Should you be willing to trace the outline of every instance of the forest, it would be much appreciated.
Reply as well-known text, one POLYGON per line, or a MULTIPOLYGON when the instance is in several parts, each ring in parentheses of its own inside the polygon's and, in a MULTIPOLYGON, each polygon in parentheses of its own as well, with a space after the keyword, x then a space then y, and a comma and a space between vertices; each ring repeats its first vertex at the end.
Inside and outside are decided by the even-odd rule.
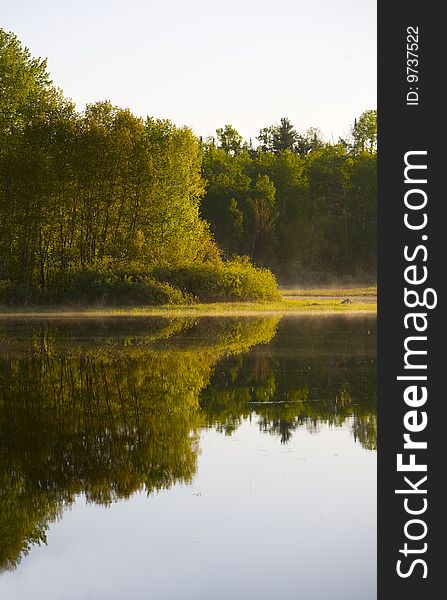
POLYGON ((202 139, 187 127, 179 127, 167 120, 142 118, 105 100, 90 104, 81 112, 51 81, 46 61, 32 56, 15 35, 0 29, 0 304, 75 302, 121 304, 162 304, 200 301, 277 300, 277 284, 374 283, 376 272, 376 112, 368 109, 354 121, 349 137, 328 143, 317 128, 299 134, 288 118, 261 130, 256 140, 245 141, 231 124, 218 129, 214 138, 202 139))
POLYGON ((318 129, 313 128, 302 134, 297 133, 289 119, 282 118, 280 123, 261 130, 258 138, 259 144, 255 149, 251 140, 246 143, 230 124, 216 131, 217 136, 204 144, 203 173, 207 183, 207 191, 202 206, 202 214, 209 223, 216 240, 227 256, 246 255, 257 264, 272 269, 282 283, 305 284, 363 281, 375 282, 376 256, 376 162, 377 128, 375 111, 365 111, 353 124, 349 139, 332 144, 324 142, 318 129))

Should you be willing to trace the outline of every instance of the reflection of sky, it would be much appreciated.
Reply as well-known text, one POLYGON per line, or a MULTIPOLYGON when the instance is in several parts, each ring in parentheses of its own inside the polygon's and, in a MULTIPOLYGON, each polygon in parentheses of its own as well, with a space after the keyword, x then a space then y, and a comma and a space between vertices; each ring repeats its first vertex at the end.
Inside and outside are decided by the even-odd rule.
POLYGON ((16 600, 31 598, 35 600, 135 600, 268 599, 286 597, 303 600, 370 600, 376 599, 376 454, 364 449, 352 438, 350 421, 338 429, 322 424, 314 436, 301 426, 286 445, 281 445, 278 437, 260 433, 255 418, 251 425, 247 420, 230 438, 209 429, 202 434, 198 473, 191 486, 178 486, 150 497, 140 493, 107 509, 79 500, 72 510, 65 513, 61 522, 52 525, 48 533, 48 546, 33 549, 16 571, 4 573, 0 579, 0 599, 16 600))

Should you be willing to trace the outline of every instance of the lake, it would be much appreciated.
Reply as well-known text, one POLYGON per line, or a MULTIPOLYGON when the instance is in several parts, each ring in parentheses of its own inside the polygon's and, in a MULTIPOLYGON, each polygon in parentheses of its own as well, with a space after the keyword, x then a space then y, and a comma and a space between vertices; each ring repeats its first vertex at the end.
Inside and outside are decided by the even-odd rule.
POLYGON ((306 316, 283 317, 207 318, 149 318, 0 320, 0 598, 7 600, 133 600, 270 599, 285 596, 302 600, 374 600, 376 596, 376 316, 306 316))

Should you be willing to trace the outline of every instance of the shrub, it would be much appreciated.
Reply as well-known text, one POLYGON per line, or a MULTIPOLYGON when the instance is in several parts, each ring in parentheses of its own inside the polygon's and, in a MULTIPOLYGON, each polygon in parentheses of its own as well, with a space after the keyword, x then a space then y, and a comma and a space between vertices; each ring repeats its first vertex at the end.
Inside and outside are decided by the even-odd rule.
POLYGON ((140 269, 127 269, 120 267, 115 270, 109 268, 103 269, 99 264, 98 268, 92 267, 79 271, 71 272, 64 282, 55 286, 53 297, 62 302, 74 302, 82 304, 119 305, 145 305, 182 304, 189 300, 181 291, 164 282, 157 281, 148 274, 140 269))
POLYGON ((176 267, 157 267, 152 270, 153 275, 157 280, 162 281, 180 289, 183 293, 191 295, 201 302, 230 301, 272 301, 280 299, 275 277, 269 270, 253 266, 247 258, 238 258, 228 262, 209 263, 176 267))
POLYGON ((45 301, 45 295, 38 286, 32 284, 27 282, 18 282, 4 281, 0 281, 0 305, 21 305, 36 304, 42 301, 45 301))
POLYGON ((157 281, 145 272, 136 273, 131 271, 119 270, 113 271, 98 264, 97 268, 93 267, 54 277, 48 287, 44 290, 30 284, 13 282, 0 282, 0 305, 57 304, 63 303, 71 305, 120 305, 125 306, 144 305, 179 304, 191 301, 179 290, 166 283, 157 281))
POLYGON ((0 282, 0 304, 55 304, 60 303, 80 305, 154 305, 191 303, 195 301, 206 302, 233 301, 272 301, 280 299, 275 277, 269 270, 253 266, 247 258, 238 258, 229 262, 215 261, 217 262, 173 267, 157 267, 149 269, 140 264, 123 265, 109 260, 99 261, 90 267, 55 275, 44 290, 31 284, 11 282, 0 282))

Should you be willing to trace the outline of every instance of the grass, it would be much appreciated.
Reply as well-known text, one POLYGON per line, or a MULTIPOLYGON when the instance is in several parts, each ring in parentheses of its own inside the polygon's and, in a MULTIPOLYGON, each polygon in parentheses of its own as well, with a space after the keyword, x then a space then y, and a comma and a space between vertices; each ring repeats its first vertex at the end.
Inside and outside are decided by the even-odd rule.
MULTIPOLYGON (((72 317, 141 316, 192 316, 196 315, 209 316, 239 316, 263 313, 268 314, 319 313, 372 313, 376 312, 376 302, 354 302, 342 305, 340 297, 336 298, 315 300, 302 298, 275 302, 235 302, 203 303, 184 305, 170 305, 127 308, 118 308, 92 307, 83 309, 57 306, 12 308, 6 307, 0 307, 0 317, 18 315, 32 317, 44 317, 59 316, 72 317)), ((341 295, 346 298, 346 293, 341 295)))
POLYGON ((329 288, 281 288, 280 290, 283 296, 294 296, 319 297, 350 298, 352 297, 377 296, 377 286, 370 286, 368 287, 361 287, 329 288))
POLYGON ((119 309, 115 312, 122 314, 128 313, 133 314, 162 315, 208 315, 215 316, 269 313, 337 313, 376 312, 376 303, 353 302, 349 304, 340 304, 340 301, 324 300, 314 302, 307 300, 299 299, 297 300, 285 300, 277 302, 267 302, 263 303, 243 302, 197 304, 182 306, 141 307, 128 310, 119 309))

